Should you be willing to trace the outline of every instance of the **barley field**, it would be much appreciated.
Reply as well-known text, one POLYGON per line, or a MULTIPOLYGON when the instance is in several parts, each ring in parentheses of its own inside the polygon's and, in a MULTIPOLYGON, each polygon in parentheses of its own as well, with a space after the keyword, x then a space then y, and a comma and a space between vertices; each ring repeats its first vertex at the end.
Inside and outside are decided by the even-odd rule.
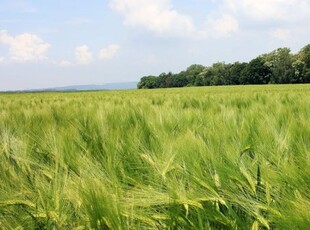
POLYGON ((310 85, 269 85, 265 86, 241 86, 119 91, 52 93, 0 93, 0 229, 217 229, 309 229, 310 223, 310 85))

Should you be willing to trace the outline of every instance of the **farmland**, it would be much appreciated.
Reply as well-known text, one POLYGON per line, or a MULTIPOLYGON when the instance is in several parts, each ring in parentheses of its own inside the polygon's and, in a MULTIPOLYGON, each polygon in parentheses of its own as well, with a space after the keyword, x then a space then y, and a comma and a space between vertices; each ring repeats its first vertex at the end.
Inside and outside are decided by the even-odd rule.
POLYGON ((310 221, 310 85, 268 85, 264 86, 236 86, 99 92, 0 94, 0 229, 254 229, 308 229, 310 221))

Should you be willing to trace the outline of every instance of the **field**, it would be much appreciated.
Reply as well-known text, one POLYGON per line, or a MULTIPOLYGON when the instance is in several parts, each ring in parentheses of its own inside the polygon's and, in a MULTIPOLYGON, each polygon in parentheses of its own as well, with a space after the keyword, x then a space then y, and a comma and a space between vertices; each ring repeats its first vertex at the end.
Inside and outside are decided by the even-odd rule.
POLYGON ((310 223, 310 85, 270 85, 264 86, 212 87, 173 89, 64 93, 0 94, 0 229, 192 229, 309 229, 310 223))

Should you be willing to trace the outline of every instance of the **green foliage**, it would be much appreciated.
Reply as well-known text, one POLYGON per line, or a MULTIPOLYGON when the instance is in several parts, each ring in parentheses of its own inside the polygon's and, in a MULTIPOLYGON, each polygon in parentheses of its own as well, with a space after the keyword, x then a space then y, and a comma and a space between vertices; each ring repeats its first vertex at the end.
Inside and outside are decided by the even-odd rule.
POLYGON ((157 78, 154 76, 145 76, 144 78, 143 76, 138 84, 138 89, 143 89, 147 88, 149 89, 158 88, 157 82, 157 78))
MULTIPOLYGON (((310 104, 309 85, 270 85, 260 86, 219 87, 148 90, 64 93, 0 94, 0 229, 307 229, 310 223, 309 205, 310 177, 310 104)), ((228 71, 242 72, 246 67, 236 62, 228 71)), ((222 73, 223 66, 219 63, 217 73, 222 73)))
POLYGON ((230 85, 234 85, 245 84, 247 79, 246 75, 245 74, 245 70, 248 64, 246 63, 242 63, 236 62, 230 65, 228 70, 229 72, 227 79, 227 84, 230 85))
POLYGON ((270 80, 271 83, 298 83, 294 77, 293 62, 293 55, 290 54, 290 49, 288 48, 280 48, 268 54, 263 55, 263 57, 266 67, 267 65, 270 69, 272 74, 270 80))
POLYGON ((154 76, 142 77, 138 85, 138 89, 145 88, 165 88, 191 86, 231 85, 260 84, 278 84, 301 83, 310 83, 310 44, 300 50, 298 54, 292 55, 289 48, 280 48, 268 53, 255 58, 248 63, 242 63, 236 62, 232 64, 226 64, 223 62, 214 63, 211 67, 206 67, 202 65, 192 65, 185 70, 177 74, 170 73, 161 73, 158 77, 154 76))
POLYGON ((269 67, 265 65, 263 58, 259 57, 258 57, 249 62, 244 71, 244 75, 246 78, 247 79, 242 79, 242 82, 245 84, 266 84, 270 82, 270 79, 271 71, 269 67))
POLYGON ((301 49, 301 51, 296 55, 295 59, 296 59, 294 63, 293 62, 293 66, 295 73, 296 82, 297 81, 305 83, 310 83, 310 44, 308 44, 308 45, 301 49))

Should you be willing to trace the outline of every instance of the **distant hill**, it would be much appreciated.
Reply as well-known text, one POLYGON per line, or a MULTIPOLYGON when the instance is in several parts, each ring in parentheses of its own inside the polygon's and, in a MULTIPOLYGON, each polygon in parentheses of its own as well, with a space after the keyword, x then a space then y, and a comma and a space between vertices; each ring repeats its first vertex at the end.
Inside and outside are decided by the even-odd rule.
POLYGON ((122 82, 118 83, 108 83, 100 85, 94 85, 96 84, 88 85, 75 85, 60 87, 49 88, 41 89, 35 89, 25 90, 15 91, 18 92, 36 92, 55 91, 86 91, 105 90, 122 90, 133 89, 137 89, 137 82, 122 82))
POLYGON ((100 90, 117 90, 136 89, 137 87, 137 82, 122 82, 120 83, 108 83, 100 85, 74 85, 61 87, 57 87, 45 89, 42 90, 44 91, 81 91, 100 90))

